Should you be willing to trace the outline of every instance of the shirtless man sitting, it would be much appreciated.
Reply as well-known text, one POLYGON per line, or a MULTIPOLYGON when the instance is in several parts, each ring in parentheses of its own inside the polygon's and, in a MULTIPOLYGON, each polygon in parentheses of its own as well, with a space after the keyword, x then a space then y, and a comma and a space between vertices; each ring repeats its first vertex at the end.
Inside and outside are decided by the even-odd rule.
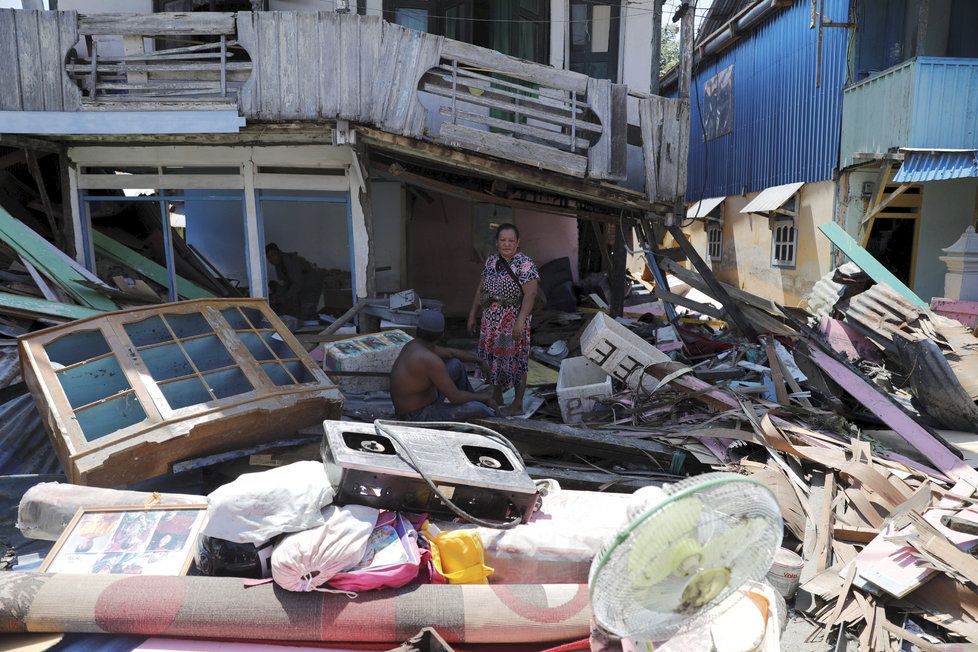
POLYGON ((437 345, 444 333, 444 316, 437 311, 423 310, 419 318, 416 338, 403 347, 393 366, 391 374, 391 396, 397 417, 403 420, 425 422, 450 421, 463 421, 473 418, 495 416, 496 406, 491 389, 481 393, 473 393, 463 362, 479 364, 487 372, 486 364, 475 354, 437 345))

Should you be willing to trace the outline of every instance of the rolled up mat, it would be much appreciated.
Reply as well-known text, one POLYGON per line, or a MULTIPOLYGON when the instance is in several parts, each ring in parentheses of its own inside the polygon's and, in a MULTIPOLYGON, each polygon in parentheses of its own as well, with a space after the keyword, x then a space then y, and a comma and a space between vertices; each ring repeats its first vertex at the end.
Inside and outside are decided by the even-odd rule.
POLYGON ((398 643, 416 634, 421 627, 433 627, 450 643, 517 643, 556 642, 588 637, 591 614, 586 584, 514 585, 421 585, 393 591, 366 592, 352 600, 342 594, 289 592, 270 583, 246 588, 239 578, 47 574, 10 572, 0 574, 0 633, 107 633, 158 636, 301 641, 398 643))

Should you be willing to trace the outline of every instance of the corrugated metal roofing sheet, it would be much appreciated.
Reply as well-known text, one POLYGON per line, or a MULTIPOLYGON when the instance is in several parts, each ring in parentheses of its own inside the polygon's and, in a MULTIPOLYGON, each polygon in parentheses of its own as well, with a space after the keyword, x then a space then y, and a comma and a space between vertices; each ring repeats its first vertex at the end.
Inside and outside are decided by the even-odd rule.
POLYGON ((686 218, 692 218, 702 217, 706 216, 724 201, 726 197, 722 196, 720 197, 706 198, 696 202, 688 208, 686 218))
POLYGON ((744 213, 760 213, 777 210, 787 202, 804 184, 803 182, 796 182, 767 188, 762 191, 739 212, 744 213))
MULTIPOLYGON (((691 127, 687 198, 692 200, 723 195, 736 195, 794 181, 814 182, 832 179, 832 169, 838 166, 842 94, 847 75, 848 29, 823 29, 821 80, 817 85, 818 30, 810 28, 811 2, 796 2, 752 31, 696 72, 693 83, 691 102, 691 127), (732 65, 732 131, 705 141, 702 128, 723 104, 705 93, 705 82, 732 65)), ((824 0, 825 20, 846 21, 849 13, 849 0, 824 0)))
POLYGON ((918 183, 928 181, 938 181, 961 178, 978 177, 978 150, 925 150, 905 149, 905 158, 893 181, 900 183, 918 183))

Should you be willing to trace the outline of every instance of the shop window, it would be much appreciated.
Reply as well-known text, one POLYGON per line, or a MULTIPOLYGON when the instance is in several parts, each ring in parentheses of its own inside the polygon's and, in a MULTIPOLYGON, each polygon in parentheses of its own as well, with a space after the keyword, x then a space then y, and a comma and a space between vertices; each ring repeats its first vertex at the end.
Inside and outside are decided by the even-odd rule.
POLYGON ((594 2, 582 0, 570 0, 570 28, 569 69, 592 77, 617 81, 618 75, 618 55, 620 31, 620 3, 610 2, 594 2))
POLYGON ((797 231, 794 218, 779 218, 774 222, 772 238, 772 257, 771 264, 775 267, 794 267, 796 263, 797 237, 797 231))
POLYGON ((708 252, 708 259, 710 263, 717 263, 721 262, 722 254, 722 225, 710 224, 707 228, 708 252))
POLYGON ((733 64, 711 76, 704 85, 703 122, 705 139, 709 140, 717 138, 733 131, 733 64))

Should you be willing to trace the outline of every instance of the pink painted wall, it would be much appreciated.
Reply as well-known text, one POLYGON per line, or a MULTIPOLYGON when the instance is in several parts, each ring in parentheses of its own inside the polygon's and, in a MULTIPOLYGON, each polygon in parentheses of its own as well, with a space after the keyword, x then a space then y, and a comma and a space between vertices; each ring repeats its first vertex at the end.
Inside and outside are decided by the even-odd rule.
MULTIPOLYGON (((473 248, 473 204, 464 200, 432 193, 433 203, 416 200, 410 209, 408 266, 410 285, 424 297, 441 300, 445 303, 445 313, 451 315, 465 315, 470 307, 484 263, 473 248)), ((575 280, 577 280, 578 244, 577 219, 548 213, 516 209, 514 213, 514 221, 521 233, 521 250, 539 266, 557 258, 569 257, 575 280)))

